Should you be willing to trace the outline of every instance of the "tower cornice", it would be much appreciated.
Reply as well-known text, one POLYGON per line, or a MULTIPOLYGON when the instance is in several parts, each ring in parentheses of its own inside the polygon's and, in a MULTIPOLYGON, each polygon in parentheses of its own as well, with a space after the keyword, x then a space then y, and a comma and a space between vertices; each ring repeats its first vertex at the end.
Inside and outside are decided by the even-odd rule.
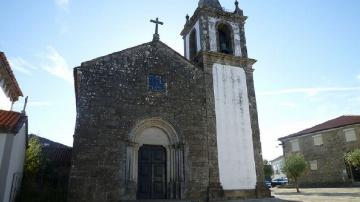
POLYGON ((246 71, 251 71, 255 70, 251 67, 258 61, 256 60, 251 58, 235 56, 233 55, 226 54, 215 52, 211 52, 203 51, 201 52, 200 52, 195 60, 199 63, 203 64, 205 66, 216 63, 221 64, 233 66, 239 66, 243 67, 246 71))

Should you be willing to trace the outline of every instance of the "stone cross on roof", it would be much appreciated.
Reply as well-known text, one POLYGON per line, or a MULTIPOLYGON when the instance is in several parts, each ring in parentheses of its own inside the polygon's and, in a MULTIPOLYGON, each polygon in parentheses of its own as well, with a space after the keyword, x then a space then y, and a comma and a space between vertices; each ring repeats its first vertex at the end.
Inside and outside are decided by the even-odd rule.
POLYGON ((160 19, 156 18, 156 20, 151 20, 149 21, 156 24, 155 30, 155 34, 153 36, 153 41, 157 41, 161 38, 160 37, 158 33, 158 27, 159 23, 161 25, 165 24, 162 22, 158 20, 160 19))

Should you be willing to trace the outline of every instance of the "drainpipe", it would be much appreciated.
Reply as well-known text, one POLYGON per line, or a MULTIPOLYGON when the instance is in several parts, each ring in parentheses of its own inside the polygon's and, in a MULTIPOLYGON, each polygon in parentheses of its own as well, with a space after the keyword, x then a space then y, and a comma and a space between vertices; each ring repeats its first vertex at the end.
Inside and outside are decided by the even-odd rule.
POLYGON ((15 101, 13 101, 12 100, 11 105, 10 111, 13 111, 13 108, 15 101))
POLYGON ((23 109, 21 113, 25 115, 27 113, 25 111, 27 106, 28 100, 28 96, 26 96, 24 105, 23 109))

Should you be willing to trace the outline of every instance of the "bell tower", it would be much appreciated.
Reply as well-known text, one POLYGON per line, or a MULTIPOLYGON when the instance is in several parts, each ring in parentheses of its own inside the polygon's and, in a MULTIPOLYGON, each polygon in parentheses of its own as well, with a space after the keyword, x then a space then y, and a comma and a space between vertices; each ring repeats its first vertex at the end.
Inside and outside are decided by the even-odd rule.
POLYGON ((221 53, 238 57, 247 57, 247 51, 244 27, 247 17, 243 15, 243 11, 239 7, 238 1, 235 2, 235 8, 234 12, 229 12, 224 10, 218 0, 200 0, 198 6, 198 7, 192 17, 186 16, 186 23, 181 34, 183 36, 185 47, 185 57, 190 60, 194 60, 197 55, 202 51, 221 53))
POLYGON ((197 8, 191 17, 186 16, 186 23, 181 33, 184 40, 184 56, 195 63, 204 70, 205 80, 208 143, 210 168, 209 173, 209 198, 236 197, 250 196, 258 197, 269 196, 269 192, 263 187, 264 179, 260 137, 256 100, 253 76, 253 65, 257 61, 248 57, 244 26, 247 18, 239 6, 239 2, 235 0, 235 8, 231 12, 224 9, 218 0, 200 0, 197 8))

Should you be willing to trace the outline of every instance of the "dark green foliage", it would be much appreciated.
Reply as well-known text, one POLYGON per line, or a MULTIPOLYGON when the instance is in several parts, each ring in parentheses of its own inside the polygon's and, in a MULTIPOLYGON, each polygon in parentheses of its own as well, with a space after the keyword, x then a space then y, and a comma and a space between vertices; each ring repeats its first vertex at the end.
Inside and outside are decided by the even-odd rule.
POLYGON ((351 165, 357 168, 360 168, 360 149, 357 149, 345 155, 345 159, 349 165, 351 165))
POLYGON ((265 179, 271 179, 271 178, 274 173, 274 171, 270 163, 266 160, 265 159, 263 163, 264 165, 264 171, 265 179))
POLYGON ((66 202, 68 185, 68 178, 71 164, 62 162, 60 159, 53 158, 58 156, 59 152, 63 152, 69 150, 68 148, 48 147, 42 147, 41 140, 36 136, 31 136, 29 139, 29 145, 26 152, 25 173, 22 183, 21 189, 16 201, 19 202, 66 202), (52 153, 48 150, 54 151, 52 153))
POLYGON ((42 165, 43 159, 42 150, 42 146, 39 140, 36 136, 33 136, 29 138, 28 149, 27 147, 25 159, 24 172, 25 176, 33 176, 37 174, 40 170, 42 165))

